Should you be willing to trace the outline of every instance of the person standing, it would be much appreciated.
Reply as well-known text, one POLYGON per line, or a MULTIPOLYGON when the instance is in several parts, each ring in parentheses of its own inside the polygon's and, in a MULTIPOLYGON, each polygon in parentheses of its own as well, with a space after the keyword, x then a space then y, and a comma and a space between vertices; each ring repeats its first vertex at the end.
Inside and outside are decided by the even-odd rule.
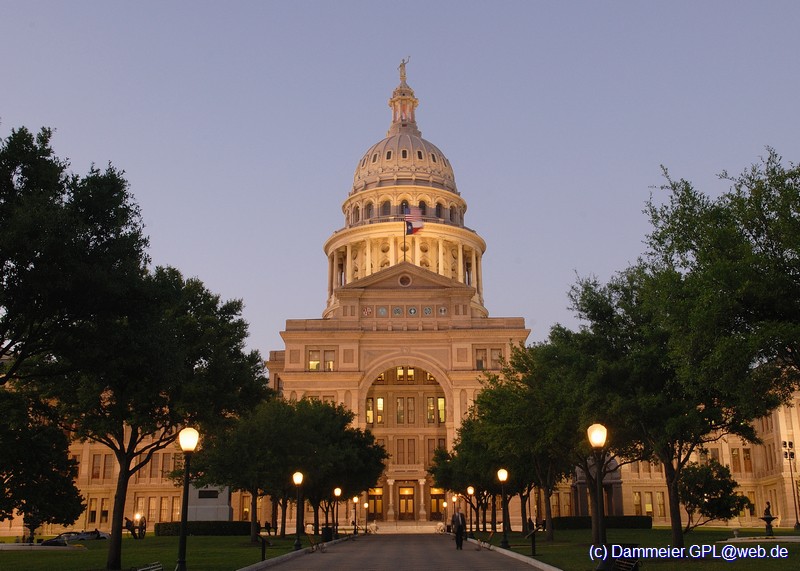
POLYGON ((455 535, 456 549, 461 550, 463 545, 463 541, 465 533, 466 523, 464 515, 460 512, 460 507, 456 505, 455 512, 451 519, 451 525, 455 535))

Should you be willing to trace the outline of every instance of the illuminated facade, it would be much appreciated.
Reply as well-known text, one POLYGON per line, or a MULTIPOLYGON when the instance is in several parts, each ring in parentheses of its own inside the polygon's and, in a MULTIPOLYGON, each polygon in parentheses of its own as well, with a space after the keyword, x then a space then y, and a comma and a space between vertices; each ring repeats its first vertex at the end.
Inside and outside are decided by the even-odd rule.
POLYGON ((287 320, 282 336, 286 349, 271 352, 268 364, 271 378, 286 399, 314 398, 342 404, 355 413, 357 427, 370 430, 391 455, 383 478, 368 494, 370 522, 428 522, 442 520, 445 491, 434 487, 427 473, 435 448, 451 446, 461 421, 481 387, 478 379, 484 370, 499 370, 501 360, 509 355, 511 346, 526 340, 528 333, 522 318, 490 318, 483 300, 482 259, 487 245, 480 236, 465 225, 466 201, 459 195, 451 163, 440 149, 422 137, 415 116, 418 101, 406 81, 405 64, 400 65, 400 83, 390 98, 391 123, 386 137, 369 148, 357 162, 353 185, 343 203, 344 226, 333 233, 324 246, 328 267, 327 303, 320 319, 287 320))

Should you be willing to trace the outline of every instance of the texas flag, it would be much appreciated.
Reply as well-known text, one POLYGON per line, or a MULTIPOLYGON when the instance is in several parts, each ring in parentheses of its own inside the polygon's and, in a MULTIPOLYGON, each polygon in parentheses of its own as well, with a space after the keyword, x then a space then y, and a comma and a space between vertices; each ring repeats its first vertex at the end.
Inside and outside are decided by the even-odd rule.
POLYGON ((405 215, 406 231, 406 235, 414 234, 423 228, 424 224, 422 220, 422 213, 419 207, 410 206, 412 207, 407 207, 405 215))

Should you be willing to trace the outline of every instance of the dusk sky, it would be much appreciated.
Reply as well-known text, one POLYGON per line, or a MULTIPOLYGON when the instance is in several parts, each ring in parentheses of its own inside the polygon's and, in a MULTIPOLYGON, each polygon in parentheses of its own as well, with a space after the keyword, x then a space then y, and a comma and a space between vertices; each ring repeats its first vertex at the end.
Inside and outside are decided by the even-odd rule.
POLYGON ((523 316, 532 332, 529 341, 543 341, 554 322, 577 327, 566 294, 578 276, 610 277, 640 256, 649 224, 642 211, 651 193, 663 198, 661 166, 714 195, 728 188, 716 175, 724 170, 737 175, 773 146, 786 162, 800 162, 800 3, 785 1, 636 2, 302 1, 0 1, 0 138, 20 127, 54 127, 53 148, 79 175, 110 162, 124 171, 143 214, 154 264, 174 266, 226 298, 243 298, 251 333, 249 346, 267 352, 283 348, 279 335, 287 319, 320 317, 326 302, 327 262, 321 246, 344 222, 341 206, 351 188, 355 167, 368 147, 385 137, 391 120, 387 101, 398 82, 398 63, 409 55, 408 82, 420 101, 416 118, 423 135, 445 153, 455 170, 457 187, 469 206, 464 221, 488 243, 483 265, 485 304, 492 317, 523 316))

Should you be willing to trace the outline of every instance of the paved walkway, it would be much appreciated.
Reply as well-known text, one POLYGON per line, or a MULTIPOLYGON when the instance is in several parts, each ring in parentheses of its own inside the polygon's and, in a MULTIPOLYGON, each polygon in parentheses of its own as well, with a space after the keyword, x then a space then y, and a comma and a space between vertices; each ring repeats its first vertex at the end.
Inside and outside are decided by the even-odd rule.
POLYGON ((445 534, 378 534, 359 537, 355 540, 338 542, 327 547, 325 552, 306 553, 269 567, 278 571, 296 570, 309 571, 345 571, 349 570, 368 571, 495 571, 518 570, 531 571, 537 568, 530 563, 518 560, 495 550, 479 549, 476 544, 465 542, 462 550, 456 550, 452 536, 445 534))

